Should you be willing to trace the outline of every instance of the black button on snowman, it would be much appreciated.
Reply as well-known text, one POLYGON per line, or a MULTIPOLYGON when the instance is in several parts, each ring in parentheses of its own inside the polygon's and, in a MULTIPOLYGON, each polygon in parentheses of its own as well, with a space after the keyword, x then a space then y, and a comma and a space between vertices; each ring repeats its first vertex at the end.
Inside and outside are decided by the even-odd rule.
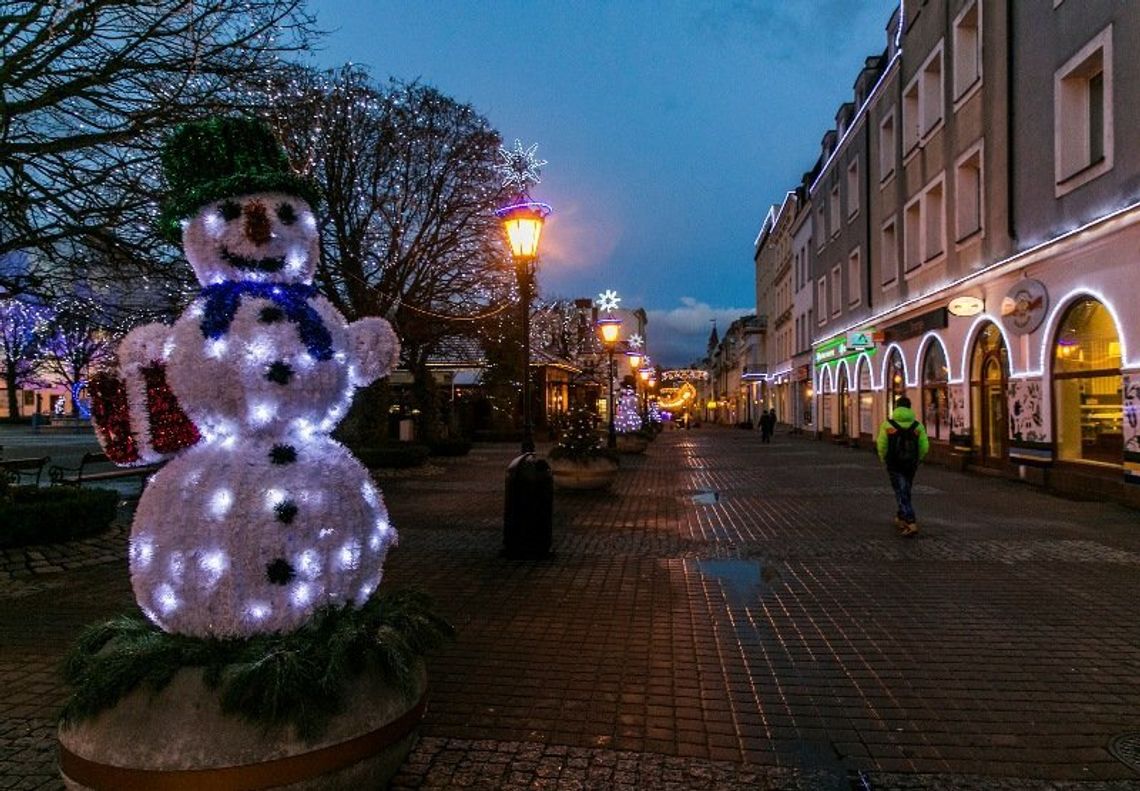
MULTIPOLYGON (((148 325, 132 331, 119 347, 119 365, 128 396, 140 392, 136 372, 163 366, 169 389, 202 439, 174 455, 148 484, 139 503, 132 528, 129 555, 132 584, 139 606, 165 631, 199 636, 232 637, 297 629, 320 607, 362 605, 379 586, 385 554, 396 538, 381 496, 366 469, 328 434, 346 413, 355 389, 389 372, 397 362, 400 344, 387 321, 372 317, 349 323, 311 284, 319 254, 314 185, 290 171, 283 151, 263 122, 242 118, 218 118, 181 127, 168 143, 162 159, 170 190, 161 221, 172 237, 180 235, 185 255, 204 288, 173 326, 148 325)), ((129 399, 132 428, 146 412, 154 433, 154 404, 141 395, 129 399)), ((143 461, 157 457, 145 427, 134 433, 143 461)))

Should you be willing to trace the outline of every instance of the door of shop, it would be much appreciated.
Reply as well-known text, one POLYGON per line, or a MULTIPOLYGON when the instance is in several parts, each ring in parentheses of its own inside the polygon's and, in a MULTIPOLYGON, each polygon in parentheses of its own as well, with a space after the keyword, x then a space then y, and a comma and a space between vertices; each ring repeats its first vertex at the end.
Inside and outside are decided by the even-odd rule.
POLYGON ((988 467, 1000 468, 1005 461, 1008 430, 1006 388, 1008 365, 1008 354, 1002 335, 995 325, 989 324, 978 337, 975 347, 971 381, 975 422, 974 442, 978 463, 988 467))

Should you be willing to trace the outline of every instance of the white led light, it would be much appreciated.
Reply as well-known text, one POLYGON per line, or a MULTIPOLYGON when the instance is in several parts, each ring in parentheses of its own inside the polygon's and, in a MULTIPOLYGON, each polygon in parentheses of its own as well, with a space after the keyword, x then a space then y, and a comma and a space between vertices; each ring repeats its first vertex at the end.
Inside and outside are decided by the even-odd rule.
POLYGON ((324 527, 320 529, 318 533, 318 538, 327 538, 333 536, 337 531, 333 528, 324 527))
POLYGON ((225 355, 228 347, 227 340, 220 338, 215 339, 208 339, 205 344, 205 354, 207 358, 218 360, 222 359, 225 355))
POLYGON ((312 592, 310 586, 306 583, 299 583, 293 587, 292 598, 293 603, 299 606, 303 606, 309 603, 312 598, 312 592))
POLYGON ((212 236, 217 237, 224 233, 226 222, 219 212, 207 212, 203 219, 203 223, 212 236))
POLYGON ((378 506, 378 494, 375 486, 370 481, 364 481, 361 486, 361 494, 367 504, 374 508, 378 506))
POLYGON ((131 539, 129 550, 131 561, 135 564, 142 568, 148 567, 153 559, 154 553, 153 541, 148 537, 140 536, 131 539))
POLYGON ((254 364, 259 364, 267 362, 274 354, 275 351, 269 339, 263 335, 259 335, 246 345, 245 355, 247 360, 254 364))
POLYGON ((285 501, 286 495, 284 491, 274 488, 266 490, 265 499, 267 507, 271 509, 275 508, 276 506, 285 501))
POLYGON ((262 602, 250 602, 246 609, 246 613, 253 619, 257 621, 263 620, 271 614, 272 610, 268 603, 262 602))
POLYGON ((210 498, 209 507, 211 515, 218 519, 223 519, 233 505, 233 493, 228 489, 217 489, 210 498))
POLYGON ((338 554, 340 567, 345 570, 356 569, 360 561, 361 548, 359 543, 355 541, 351 541, 341 547, 338 554))
POLYGON ((276 405, 271 402, 261 402, 253 405, 250 412, 249 423, 255 427, 262 427, 270 423, 275 417, 277 410, 276 405))
POLYGON ((165 615, 169 615, 177 609, 179 605, 179 601, 172 587, 167 584, 162 584, 157 587, 155 591, 155 599, 161 612, 165 615))
POLYGON ((297 565, 299 574, 311 580, 320 575, 321 567, 320 554, 314 549, 306 549, 297 558, 297 565))
POLYGON ((214 550, 204 553, 201 557, 199 563, 201 569, 209 573, 213 576, 220 576, 227 569, 229 564, 227 554, 221 550, 214 550))

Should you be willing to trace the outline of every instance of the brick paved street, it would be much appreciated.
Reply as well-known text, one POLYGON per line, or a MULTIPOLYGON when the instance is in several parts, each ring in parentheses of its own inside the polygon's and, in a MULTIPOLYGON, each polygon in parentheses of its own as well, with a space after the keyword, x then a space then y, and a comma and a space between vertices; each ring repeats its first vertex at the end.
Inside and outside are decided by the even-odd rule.
MULTIPOLYGON (((1135 617, 1140 568, 1140 517, 1121 506, 1063 500, 1011 482, 928 467, 921 470, 915 499, 923 532, 911 540, 894 536, 892 499, 885 477, 870 454, 779 433, 770 446, 745 431, 709 428, 663 434, 643 457, 625 457, 614 493, 556 496, 554 559, 514 563, 500 558, 503 473, 514 447, 480 445, 467 457, 438 463, 439 469, 380 479, 402 541, 388 561, 385 585, 419 587, 432 593, 458 630, 458 641, 430 659, 432 700, 421 740, 396 780, 397 788, 874 788, 1140 789, 1140 774, 1109 754, 1113 736, 1140 731, 1140 622, 1135 617)), ((4 557, 0 586, 0 788, 56 788, 52 721, 63 696, 54 665, 81 625, 131 605, 120 532, 52 552, 4 557)))

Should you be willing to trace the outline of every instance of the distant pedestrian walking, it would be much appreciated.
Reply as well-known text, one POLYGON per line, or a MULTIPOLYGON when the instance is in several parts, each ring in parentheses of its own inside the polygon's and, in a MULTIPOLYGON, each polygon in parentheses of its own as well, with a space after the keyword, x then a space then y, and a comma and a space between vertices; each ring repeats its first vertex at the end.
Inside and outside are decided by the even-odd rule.
POLYGON ((929 450, 929 440, 923 425, 916 420, 909 398, 903 396, 898 399, 890 418, 880 425, 876 442, 879 459, 885 463, 897 503, 896 525, 901 535, 911 536, 919 532, 912 502, 912 486, 917 467, 929 450))
POLYGON ((764 444, 770 442, 774 422, 771 418, 771 414, 769 410, 764 410, 759 418, 759 422, 761 434, 761 440, 764 444))

